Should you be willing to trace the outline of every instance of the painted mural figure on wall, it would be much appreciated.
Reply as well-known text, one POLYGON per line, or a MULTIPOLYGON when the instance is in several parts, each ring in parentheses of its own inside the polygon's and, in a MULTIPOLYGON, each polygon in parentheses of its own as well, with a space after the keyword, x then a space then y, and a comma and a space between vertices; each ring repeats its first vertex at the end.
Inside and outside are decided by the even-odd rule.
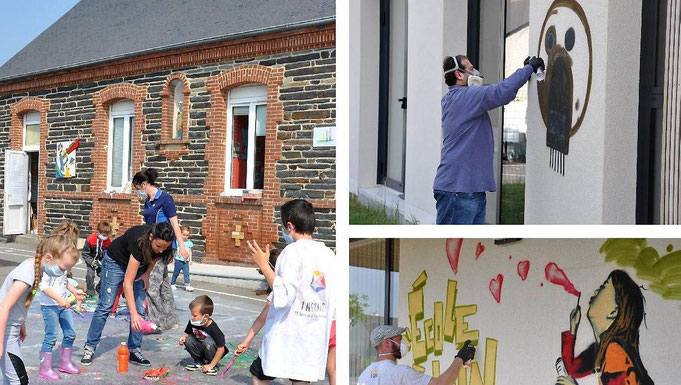
POLYGON ((565 175, 565 159, 569 152, 570 138, 576 134, 582 123, 588 106, 592 81, 592 44, 590 28, 584 11, 576 0, 555 0, 549 8, 542 26, 537 52, 537 56, 544 58, 546 65, 546 81, 537 82, 537 94, 542 118, 547 129, 546 144, 549 149, 549 166, 561 175, 565 175))
POLYGON ((557 384, 563 385, 576 384, 575 378, 581 378, 596 373, 601 385, 617 385, 621 384, 640 385, 654 385, 643 364, 639 352, 639 330, 644 317, 644 299, 640 288, 624 270, 616 270, 610 273, 606 281, 598 288, 590 299, 587 314, 596 341, 580 354, 575 356, 575 341, 581 317, 581 309, 579 305, 570 313, 570 330, 562 332, 562 358, 568 376, 558 376, 557 384))

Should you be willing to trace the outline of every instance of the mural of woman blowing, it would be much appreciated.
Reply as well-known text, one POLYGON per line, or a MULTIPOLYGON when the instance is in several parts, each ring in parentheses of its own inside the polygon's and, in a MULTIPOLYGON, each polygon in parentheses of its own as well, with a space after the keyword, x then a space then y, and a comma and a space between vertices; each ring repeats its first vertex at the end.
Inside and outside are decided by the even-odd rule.
POLYGON ((654 385, 643 364, 639 352, 639 329, 644 316, 644 299, 640 288, 625 271, 615 270, 609 274, 608 278, 595 292, 589 302, 587 317, 592 327, 596 342, 576 357, 574 353, 575 339, 581 316, 579 304, 570 314, 570 330, 562 333, 562 358, 569 377, 562 376, 558 378, 557 383, 563 385, 576 384, 574 378, 582 378, 594 373, 598 373, 599 383, 603 385, 654 385))

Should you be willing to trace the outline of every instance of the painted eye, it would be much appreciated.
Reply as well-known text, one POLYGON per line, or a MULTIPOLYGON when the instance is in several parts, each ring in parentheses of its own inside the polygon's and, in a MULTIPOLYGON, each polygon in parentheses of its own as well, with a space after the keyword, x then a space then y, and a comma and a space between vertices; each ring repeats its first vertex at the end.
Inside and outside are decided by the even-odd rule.
POLYGON ((551 26, 546 33, 545 42, 545 49, 547 53, 547 54, 555 47, 556 43, 556 31, 555 26, 551 26))
POLYGON ((575 43, 575 33, 574 29, 571 27, 566 31, 565 36, 565 47, 569 52, 574 47, 575 43))

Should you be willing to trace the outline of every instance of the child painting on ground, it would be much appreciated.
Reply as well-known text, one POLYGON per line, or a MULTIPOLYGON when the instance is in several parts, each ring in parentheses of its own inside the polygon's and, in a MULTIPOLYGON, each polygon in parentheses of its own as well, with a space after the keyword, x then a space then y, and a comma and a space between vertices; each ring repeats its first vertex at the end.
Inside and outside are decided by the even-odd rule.
POLYGON ((182 256, 175 242, 173 245, 174 249, 174 268, 171 283, 172 290, 176 290, 176 281, 180 273, 183 271, 185 290, 191 293, 194 289, 190 284, 189 267, 192 262, 192 252, 193 242, 189 238, 191 231, 188 225, 181 226, 181 231, 184 244, 188 254, 187 258, 182 256))
POLYGON ((20 349, 21 342, 25 339, 26 335, 25 321, 29 307, 37 291, 43 271, 52 276, 60 276, 74 266, 78 259, 78 253, 73 238, 62 235, 53 235, 41 242, 37 249, 35 257, 26 260, 10 272, 0 287, 0 340, 0 370, 2 370, 3 384, 18 385, 28 384, 28 377, 20 349))
POLYGON ((211 317, 213 313, 213 301, 207 295, 202 295, 195 298, 189 305, 189 309, 191 313, 191 318, 187 325, 183 335, 179 341, 179 345, 184 345, 195 363, 184 367, 189 371, 196 371, 200 370, 207 375, 216 375, 218 371, 217 366, 220 360, 228 353, 228 349, 226 348, 224 335, 216 323, 211 317))
POLYGON ((269 264, 269 244, 263 251, 255 241, 248 241, 248 247, 253 260, 264 274, 273 292, 267 297, 270 303, 265 320, 262 345, 258 357, 251 366, 250 371, 253 375, 255 384, 269 384, 274 378, 288 378, 294 383, 314 382, 324 379, 331 331, 332 316, 335 310, 335 285, 336 259, 334 253, 322 243, 313 240, 312 236, 315 226, 314 208, 308 201, 298 199, 287 202, 280 208, 284 239, 288 244, 280 254, 274 269, 269 264), (295 349, 296 354, 291 354, 291 349, 295 349))
POLYGON ((101 281, 95 285, 95 281, 96 277, 101 275, 101 267, 104 253, 108 248, 111 243, 110 234, 111 236, 111 225, 107 222, 103 221, 98 223, 97 230, 87 237, 82 252, 82 257, 87 267, 86 280, 86 293, 88 297, 92 297, 98 294, 101 286, 101 281))

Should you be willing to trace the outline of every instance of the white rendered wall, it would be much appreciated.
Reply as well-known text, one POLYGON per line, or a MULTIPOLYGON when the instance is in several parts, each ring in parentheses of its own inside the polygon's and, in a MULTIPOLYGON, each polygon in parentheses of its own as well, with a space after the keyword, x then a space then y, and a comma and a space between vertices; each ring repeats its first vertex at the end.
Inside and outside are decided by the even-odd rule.
MULTIPOLYGON (((556 384, 556 360, 561 354, 561 333, 569 328, 570 313, 577 304, 577 297, 545 279, 545 266, 552 261, 562 269, 581 295, 581 321, 578 328, 575 349, 578 354, 594 341, 594 334, 587 317, 590 298, 613 270, 624 269, 635 283, 649 289, 642 291, 645 301, 645 323, 640 326, 640 353, 643 364, 655 384, 676 384, 681 376, 681 366, 677 365, 681 350, 678 343, 681 339, 681 300, 665 299, 650 288, 650 282, 637 277, 633 270, 605 260, 599 252, 603 239, 526 239, 514 244, 496 246, 491 239, 463 239, 458 265, 458 273, 454 274, 447 257, 445 239, 402 239, 400 243, 400 277, 399 326, 410 327, 408 293, 414 290, 412 285, 424 270, 428 276, 423 289, 423 318, 415 323, 419 331, 409 330, 412 341, 420 331, 420 340, 433 339, 435 328, 429 331, 424 328, 425 320, 434 320, 435 303, 441 300, 446 307, 448 279, 457 281, 456 306, 477 305, 474 313, 462 319, 467 325, 457 324, 456 328, 467 328, 469 332, 478 331, 479 340, 476 353, 476 360, 485 385, 556 384), (497 340, 496 375, 488 379, 485 364, 487 339, 497 340), (489 287, 492 279, 497 279, 500 273, 503 277, 499 303, 495 300, 489 287), (529 261, 529 271, 524 281, 516 271, 520 260, 529 261), (479 243, 485 250, 476 257, 479 243)), ((452 342, 444 341, 442 354, 430 353, 421 365, 427 374, 432 374, 433 362, 438 360, 441 373, 452 363, 457 350, 455 343, 464 342, 456 340, 452 342)), ((681 249, 681 240, 648 239, 647 243, 664 256, 667 245, 672 244, 675 250, 681 249)), ((595 374, 577 380, 580 385, 597 385, 598 380, 595 374)), ((398 363, 412 366, 414 348, 398 363)), ((459 385, 476 384, 469 379, 459 385)))
POLYGON ((408 99, 406 145, 405 194, 407 219, 412 215, 422 224, 430 224, 434 222, 436 212, 432 189, 433 182, 440 159, 440 152, 442 139, 440 101, 447 89, 443 77, 442 62, 444 57, 466 52, 467 38, 467 0, 422 0, 409 2, 408 23, 408 74, 407 93, 408 99), (409 207, 415 208, 410 212, 409 207))
POLYGON ((350 7, 350 106, 350 154, 349 158, 350 162, 350 192, 357 194, 360 188, 376 186, 378 135, 379 59, 380 25, 379 21, 380 5, 379 0, 350 0, 350 7))
MULTIPOLYGON (((635 223, 636 157, 638 114, 638 87, 641 4, 632 0, 620 1, 580 1, 590 26, 593 46, 593 77, 589 102, 584 120, 578 132, 570 138, 569 153, 566 157, 564 176, 549 168, 549 149, 546 145, 546 129, 539 110, 536 81, 532 80, 528 89, 526 194, 525 219, 526 224, 560 223, 567 224, 635 223)), ((552 0, 533 0, 530 9, 530 53, 535 56, 542 24, 552 0)), ((587 75, 580 72, 574 74, 575 78, 587 75)), ((583 56, 573 60, 587 60, 583 56)))

